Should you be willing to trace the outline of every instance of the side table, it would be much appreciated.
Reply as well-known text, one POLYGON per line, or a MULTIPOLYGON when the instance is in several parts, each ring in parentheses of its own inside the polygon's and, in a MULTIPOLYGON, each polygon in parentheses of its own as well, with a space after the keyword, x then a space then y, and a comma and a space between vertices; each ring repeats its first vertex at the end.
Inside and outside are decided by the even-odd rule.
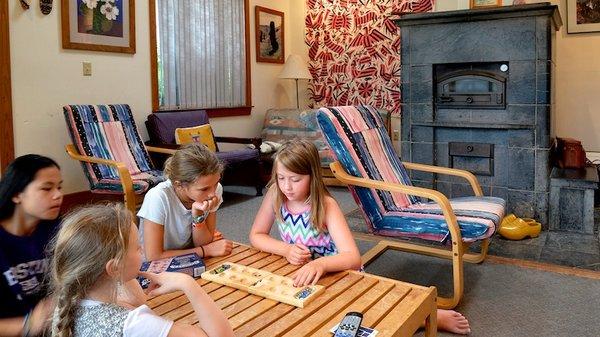
POLYGON ((550 217, 549 226, 550 230, 558 230, 573 231, 588 234, 594 234, 594 192, 598 187, 599 178, 597 168, 594 166, 581 169, 569 169, 553 168, 550 178, 550 217))

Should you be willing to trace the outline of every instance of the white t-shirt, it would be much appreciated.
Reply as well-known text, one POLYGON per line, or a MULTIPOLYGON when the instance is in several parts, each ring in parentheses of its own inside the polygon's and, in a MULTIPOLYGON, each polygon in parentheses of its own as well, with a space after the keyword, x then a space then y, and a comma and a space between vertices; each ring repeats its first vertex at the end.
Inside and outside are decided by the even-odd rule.
MULTIPOLYGON (((149 190, 146 194, 142 205, 137 215, 140 219, 139 240, 143 248, 143 218, 164 226, 163 250, 187 249, 193 247, 192 232, 192 211, 184 206, 176 195, 174 188, 170 180, 166 180, 149 190)), ((209 212, 215 212, 223 202, 223 189, 220 183, 218 183, 215 193, 218 199, 218 204, 209 212)))
MULTIPOLYGON (((143 305, 129 311, 123 325, 123 337, 144 337, 149 336, 166 337, 171 329, 173 322, 165 319, 157 315, 146 305, 143 305)), ((88 307, 97 306, 104 303, 92 300, 82 300, 80 303, 81 306, 88 307)))

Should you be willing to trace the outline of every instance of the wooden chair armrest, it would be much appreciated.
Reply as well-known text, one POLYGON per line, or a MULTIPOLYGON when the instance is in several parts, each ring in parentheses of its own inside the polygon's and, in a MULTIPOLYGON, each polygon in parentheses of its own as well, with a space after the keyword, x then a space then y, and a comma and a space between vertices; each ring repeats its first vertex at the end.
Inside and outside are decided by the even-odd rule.
POLYGON ((440 206, 449 229, 453 242, 462 242, 461 234, 459 228, 457 220, 449 201, 445 195, 438 191, 430 189, 380 181, 352 176, 345 172, 338 160, 330 164, 330 168, 336 178, 343 183, 350 185, 402 193, 426 198, 434 201, 440 206))
POLYGON ((176 151, 176 149, 168 148, 160 146, 152 146, 146 145, 146 147, 147 151, 152 152, 166 154, 171 155, 175 153, 176 151))
POLYGON ((119 177, 124 193, 124 200, 127 208, 135 214, 135 195, 131 175, 124 163, 112 160, 102 158, 86 156, 80 154, 73 144, 67 144, 65 147, 67 153, 72 159, 84 162, 108 165, 118 168, 119 177))
POLYGON ((215 142, 224 143, 248 144, 252 144, 254 145, 256 149, 260 149, 260 145, 262 144, 262 139, 259 137, 248 138, 234 137, 222 137, 214 136, 215 142))
POLYGON ((423 164, 407 162, 402 162, 406 169, 415 170, 436 173, 455 176, 461 177, 467 180, 470 184, 476 196, 483 196, 482 190, 480 185, 475 175, 468 171, 459 169, 443 167, 423 164))

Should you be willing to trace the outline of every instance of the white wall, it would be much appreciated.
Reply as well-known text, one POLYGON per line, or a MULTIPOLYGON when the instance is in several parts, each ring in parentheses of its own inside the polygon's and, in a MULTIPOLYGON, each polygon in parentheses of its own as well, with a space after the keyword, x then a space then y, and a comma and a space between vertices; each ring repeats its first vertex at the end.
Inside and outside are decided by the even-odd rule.
MULTIPOLYGON (((598 113, 600 104, 600 57, 600 33, 567 34, 567 0, 551 0, 551 4, 557 4, 564 24, 556 35, 555 52, 556 57, 555 92, 556 113, 553 122, 553 130, 557 136, 576 138, 582 141, 584 147, 587 152, 600 152, 600 118, 598 113)), ((436 10, 452 10, 468 8, 468 0, 437 0, 436 10)), ((528 0, 528 3, 545 2, 541 0, 528 0)), ((505 5, 513 2, 509 0, 504 0, 505 5)))
MULTIPOLYGON (((37 1, 31 1, 31 9, 23 11, 18 1, 9 1, 13 118, 15 142, 15 154, 38 153, 52 157, 61 165, 64 179, 64 189, 66 193, 86 190, 88 186, 79 164, 68 158, 64 151, 64 145, 70 142, 62 112, 62 106, 68 104, 127 103, 131 105, 142 138, 147 139, 147 134, 143 122, 151 110, 148 1, 136 1, 136 55, 127 54, 66 50, 61 48, 61 24, 60 19, 61 1, 56 0, 51 14, 47 16, 41 15, 37 1), (82 77, 82 61, 91 61, 94 74, 90 77, 82 77)), ((259 5, 285 12, 285 30, 286 54, 295 48, 291 36, 298 34, 288 20, 295 16, 290 15, 290 8, 304 1, 250 0, 252 95, 254 108, 251 116, 220 118, 211 120, 217 135, 243 136, 257 136, 266 109, 295 103, 295 92, 287 92, 288 88, 276 78, 283 65, 255 63, 254 34, 254 6, 259 5)), ((296 21, 301 14, 295 13, 296 21)))
POLYGON ((63 169, 64 187, 67 193, 87 189, 87 184, 80 166, 68 158, 64 150, 64 145, 70 142, 62 112, 62 106, 68 104, 123 103, 130 104, 143 137, 147 134, 143 122, 147 113, 151 112, 149 59, 148 2, 138 0, 136 8, 136 29, 137 51, 135 55, 86 51, 66 50, 61 48, 61 23, 60 19, 61 1, 54 1, 54 8, 48 16, 41 15, 37 2, 31 2, 31 9, 23 11, 18 1, 9 1, 10 24, 13 118, 16 156, 28 153, 40 153, 54 158, 63 169), (82 61, 91 61, 93 74, 90 78, 82 76, 82 61))

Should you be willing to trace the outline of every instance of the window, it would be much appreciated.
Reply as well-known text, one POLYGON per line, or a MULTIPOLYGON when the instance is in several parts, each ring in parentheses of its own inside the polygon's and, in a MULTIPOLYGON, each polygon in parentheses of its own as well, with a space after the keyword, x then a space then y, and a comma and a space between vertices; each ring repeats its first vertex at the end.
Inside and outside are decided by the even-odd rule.
POLYGON ((150 5, 150 16, 153 110, 194 109, 202 108, 207 109, 210 117, 250 114, 251 104, 250 82, 248 0, 151 0, 150 5))

